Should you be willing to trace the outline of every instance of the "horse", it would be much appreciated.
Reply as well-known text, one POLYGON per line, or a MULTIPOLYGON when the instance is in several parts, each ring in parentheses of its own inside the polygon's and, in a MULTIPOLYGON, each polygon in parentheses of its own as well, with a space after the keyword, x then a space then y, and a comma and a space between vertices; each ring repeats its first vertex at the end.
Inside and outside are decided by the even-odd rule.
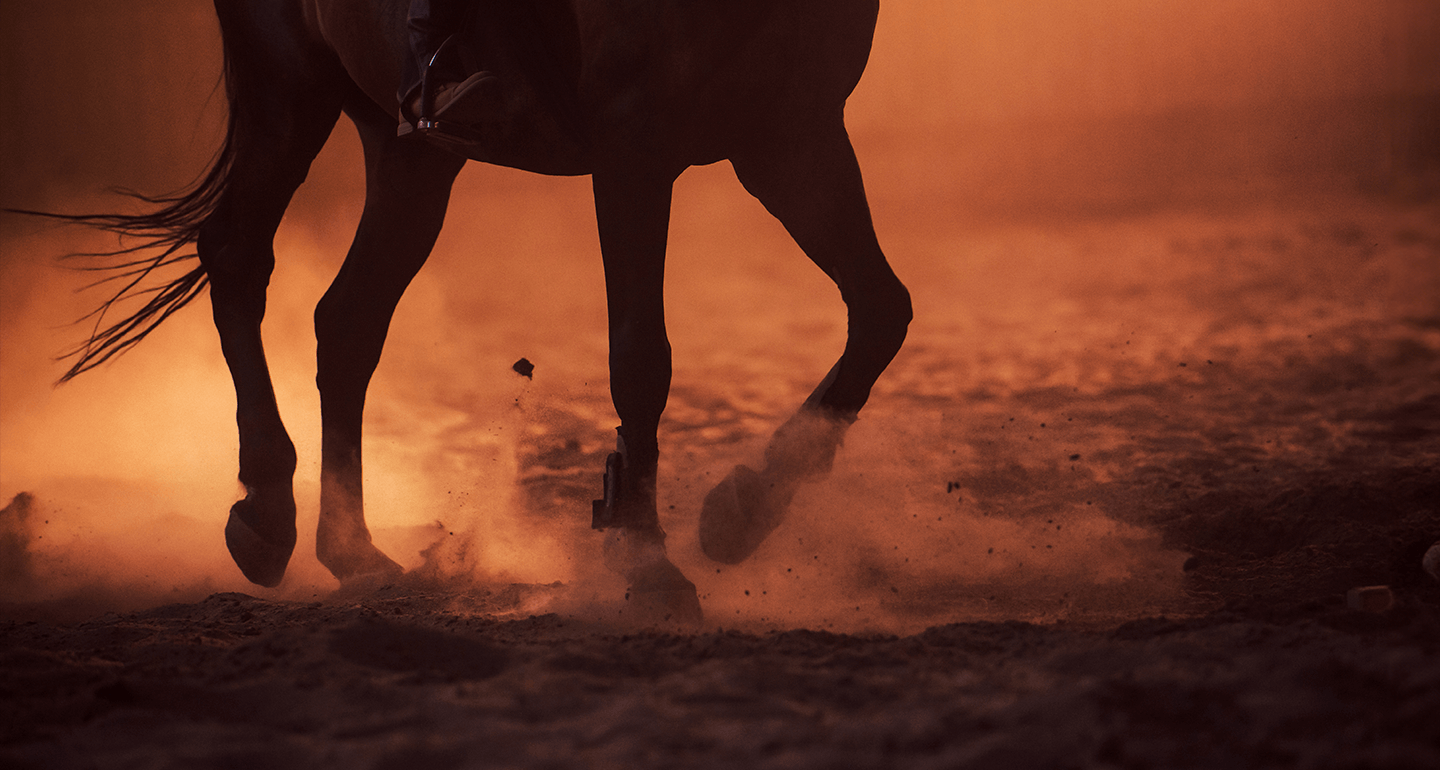
POLYGON ((181 276, 151 289, 143 308, 91 336, 62 380, 71 379, 129 348, 208 287, 222 352, 235 385, 242 499, 233 504, 225 530, 226 545, 245 578, 264 587, 280 584, 296 543, 293 487, 297 453, 279 415, 260 333, 274 257, 273 238, 291 199, 342 113, 354 122, 362 143, 366 176, 363 214, 342 267, 316 307, 317 378, 322 414, 322 476, 315 556, 342 583, 364 575, 399 576, 403 568, 373 545, 364 517, 361 456, 363 406, 394 311, 407 285, 425 263, 445 219, 452 182, 468 159, 550 175, 590 175, 605 278, 611 398, 620 423, 592 514, 592 527, 605 531, 605 563, 628 580, 628 597, 662 617, 699 621, 701 611, 694 586, 668 558, 656 508, 659 423, 671 381, 671 353, 665 330, 663 275, 673 182, 687 167, 729 160, 743 187, 780 221, 805 254, 837 284, 848 312, 847 340, 842 355, 794 415, 774 431, 759 470, 739 465, 706 496, 699 517, 701 550, 720 563, 740 563, 780 524, 800 484, 825 476, 846 432, 905 339, 912 312, 909 294, 886 260, 876 237, 860 172, 844 121, 844 106, 868 63, 880 0, 494 0, 476 5, 485 23, 467 27, 456 42, 504 82, 503 112, 460 143, 397 138, 397 88, 407 50, 406 3, 399 0, 215 0, 224 50, 224 80, 229 112, 224 141, 204 178, 177 194, 152 198, 142 214, 63 215, 134 238, 119 267, 129 283, 107 305, 142 292, 139 281, 160 268, 194 258, 197 263, 181 276))

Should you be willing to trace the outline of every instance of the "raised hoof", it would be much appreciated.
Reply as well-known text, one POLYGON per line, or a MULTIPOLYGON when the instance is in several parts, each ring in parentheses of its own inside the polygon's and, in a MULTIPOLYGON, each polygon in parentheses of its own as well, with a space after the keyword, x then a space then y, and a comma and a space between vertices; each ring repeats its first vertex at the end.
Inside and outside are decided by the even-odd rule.
POLYGON ((703 620, 703 613, 694 584, 685 577, 682 572, 667 559, 662 558, 628 573, 627 603, 637 620, 649 623, 663 623, 686 626, 699 626, 703 620))
POLYGON ((288 537, 282 536, 278 541, 262 537, 245 519, 251 504, 249 498, 236 502, 232 507, 225 530, 226 543, 234 561, 246 578, 255 584, 272 588, 278 586, 283 578, 296 542, 296 535, 293 526, 288 530, 288 537))
POLYGON ((699 539, 702 551, 712 560, 727 564, 738 564, 751 556, 764 540, 783 522, 791 495, 779 489, 760 474, 746 466, 739 465, 706 496, 700 516, 699 539))

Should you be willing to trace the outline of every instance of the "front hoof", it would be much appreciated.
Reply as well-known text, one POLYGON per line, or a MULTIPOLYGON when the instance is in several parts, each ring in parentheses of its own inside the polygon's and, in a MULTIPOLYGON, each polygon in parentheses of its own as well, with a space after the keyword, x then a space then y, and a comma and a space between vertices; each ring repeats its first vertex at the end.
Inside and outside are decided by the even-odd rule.
POLYGON ((761 475, 748 467, 741 465, 736 468, 706 496, 700 516, 699 539, 702 551, 712 560, 727 564, 739 564, 753 554, 763 541, 783 522, 791 496, 761 475))
POLYGON ((362 582, 380 584, 405 574, 402 567, 367 540, 355 540, 342 547, 322 547, 317 543, 317 558, 343 586, 362 582))
POLYGON ((296 534, 293 524, 293 511, 289 528, 282 527, 280 532, 269 536, 262 535, 250 522, 255 519, 256 507, 252 497, 248 497, 232 505, 225 531, 226 543, 234 561, 246 578, 255 584, 271 588, 278 586, 283 578, 296 542, 296 534))
POLYGON ((628 604, 638 620, 648 623, 663 623, 694 627, 701 625, 703 621, 703 613, 694 584, 685 577, 681 571, 666 558, 662 558, 632 571, 627 575, 628 586, 626 596, 628 604))
POLYGON ((627 583, 626 600, 634 618, 642 623, 671 624, 695 627, 701 624, 703 616, 696 588, 668 558, 663 542, 665 537, 659 529, 638 529, 626 528, 610 530, 603 547, 603 561, 610 570, 625 577, 627 583))

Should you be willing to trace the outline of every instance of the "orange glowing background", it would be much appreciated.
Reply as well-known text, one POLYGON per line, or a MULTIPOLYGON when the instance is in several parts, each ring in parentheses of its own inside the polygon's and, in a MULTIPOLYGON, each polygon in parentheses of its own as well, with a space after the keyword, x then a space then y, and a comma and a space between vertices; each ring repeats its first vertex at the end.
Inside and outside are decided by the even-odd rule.
MULTIPOLYGON (((1057 224, 1166 211, 1229 211, 1364 192, 1410 197, 1432 188, 1440 163, 1440 5, 1416 0, 1219 0, 1199 4, 1129 0, 884 0, 870 67, 847 111, 882 241, 921 310, 911 338, 923 346, 965 346, 982 319, 1039 329, 1070 300, 1051 284, 1084 285, 1088 253, 1065 254, 1041 233, 1057 224)), ((489 532, 477 542, 487 577, 535 582, 577 579, 591 569, 571 541, 589 514, 582 505, 549 515, 568 524, 539 527, 509 517, 520 495, 537 504, 599 478, 595 462, 544 468, 545 451, 598 456, 612 420, 605 391, 604 304, 587 179, 550 179, 472 165, 458 183, 446 233, 397 315, 367 411, 367 501, 378 540, 408 566, 436 520, 489 532), (538 364, 534 383, 515 378, 508 365, 524 355, 538 364)), ((0 228, 0 499, 33 490, 44 503, 57 568, 80 585, 104 570, 128 575, 117 591, 189 597, 194 590, 252 590, 230 566, 218 533, 236 491, 233 394, 203 299, 118 362, 56 390, 56 354, 85 334, 68 323, 94 307, 98 294, 73 295, 84 277, 54 267, 57 254, 106 248, 101 235, 5 214, 0 228)), ((201 173, 224 129, 218 33, 209 4, 196 0, 4 2, 0 4, 0 206, 78 212, 112 209, 108 186, 157 193, 180 188, 201 173)), ((669 502, 690 515, 705 490, 695 480, 741 460, 823 374, 843 343, 843 308, 836 293, 722 165, 689 171, 676 187, 668 292, 677 375, 667 425, 669 502)), ((300 450, 301 543, 284 591, 304 595, 332 586, 311 557, 319 445, 310 312, 343 256, 362 203, 358 140, 343 118, 281 229, 265 331, 282 411, 300 450)), ((1120 525, 1100 520, 1072 536, 1108 549, 1120 525)), ((857 436, 855 443, 879 452, 906 438, 910 428, 857 436)), ((990 360, 1002 381, 1035 376, 1004 360, 990 360)), ((1127 575, 1170 557, 1147 554, 1115 569, 1127 575)), ((925 417, 942 424, 959 399, 925 417)))

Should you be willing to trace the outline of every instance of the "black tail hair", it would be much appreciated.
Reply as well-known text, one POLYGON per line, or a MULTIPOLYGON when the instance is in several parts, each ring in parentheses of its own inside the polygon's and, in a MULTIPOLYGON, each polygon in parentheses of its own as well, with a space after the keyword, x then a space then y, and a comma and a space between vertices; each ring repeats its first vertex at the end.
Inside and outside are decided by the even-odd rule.
POLYGON ((94 259, 102 263, 77 267, 83 271, 111 273, 84 288, 115 282, 124 283, 114 294, 77 322, 94 319, 90 338, 58 357, 75 361, 59 380, 61 384, 129 350, 169 317, 201 294, 209 284, 204 266, 198 264, 180 277, 157 285, 144 285, 154 272, 198 257, 195 252, 183 251, 198 241, 202 226, 215 211, 229 184, 237 153, 238 120, 229 52, 225 57, 225 80, 229 113, 225 138, 203 179, 173 194, 151 197, 127 189, 116 192, 159 209, 140 214, 66 214, 9 208, 9 212, 37 216, 90 226, 120 235, 123 247, 110 251, 70 254, 68 259, 94 259), (148 296, 144 305, 123 319, 106 325, 107 317, 119 302, 148 296), (159 248, 159 255, 139 256, 159 248), (128 239, 139 239, 132 245, 123 245, 128 239))

